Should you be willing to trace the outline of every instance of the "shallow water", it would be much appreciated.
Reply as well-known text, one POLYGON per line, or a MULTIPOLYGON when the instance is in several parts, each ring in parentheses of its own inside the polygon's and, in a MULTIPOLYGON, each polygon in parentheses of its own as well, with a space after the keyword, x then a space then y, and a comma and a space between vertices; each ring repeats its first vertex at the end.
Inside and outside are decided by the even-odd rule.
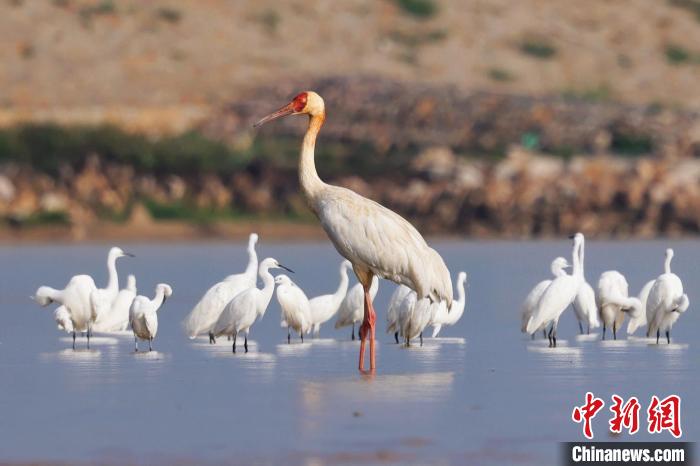
MULTIPOLYGON (((57 331, 49 309, 40 308, 28 298, 41 283, 61 288, 74 273, 91 273, 99 285, 106 281, 106 246, 7 246, 0 248, 0 307, 3 319, 0 334, 0 462, 46 461, 151 464, 219 463, 324 465, 329 464, 557 464, 559 441, 583 440, 580 426, 570 420, 571 412, 589 390, 606 401, 606 409, 593 421, 597 440, 613 440, 606 434, 610 394, 639 397, 643 413, 651 395, 681 394, 685 440, 698 439, 700 368, 697 339, 700 323, 693 304, 700 275, 698 242, 590 242, 587 248, 587 278, 594 286, 601 271, 616 268, 625 274, 633 292, 662 271, 664 248, 671 244, 676 250, 673 269, 683 280, 692 305, 673 330, 673 344, 656 346, 638 335, 636 339, 600 342, 598 336, 578 337, 574 314, 567 310, 559 325, 560 347, 552 350, 541 340, 531 341, 519 333, 519 305, 530 288, 547 274, 552 257, 571 254, 568 242, 445 242, 436 244, 452 271, 466 270, 469 275, 467 311, 456 327, 444 327, 440 337, 409 348, 393 344, 393 337, 384 333, 385 308, 395 285, 382 280, 375 304, 378 311, 378 370, 375 376, 361 376, 356 369, 359 343, 350 341, 350 329, 333 330, 331 321, 322 328, 321 339, 287 344, 275 298, 262 321, 253 326, 249 354, 233 354, 225 337, 212 347, 206 339, 188 340, 182 334, 179 323, 206 288, 228 274, 240 271, 246 263, 244 246, 194 243, 162 245, 132 244, 122 246, 138 257, 119 261, 120 274, 136 273, 139 292, 150 295, 157 281, 171 283, 175 293, 160 312, 159 332, 152 353, 134 353, 131 334, 101 335, 87 351, 81 338, 77 351, 70 350, 70 337, 57 331)), ((327 243, 269 244, 263 238, 259 246, 260 257, 273 256, 298 272, 291 277, 312 296, 336 289, 339 257, 327 243)), ((633 440, 672 440, 671 435, 638 433, 633 440)))

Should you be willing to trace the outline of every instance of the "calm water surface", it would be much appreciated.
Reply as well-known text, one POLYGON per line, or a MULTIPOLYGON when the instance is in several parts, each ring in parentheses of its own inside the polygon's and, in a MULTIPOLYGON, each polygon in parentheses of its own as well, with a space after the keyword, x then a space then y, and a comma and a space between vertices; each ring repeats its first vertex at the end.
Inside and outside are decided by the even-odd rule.
MULTIPOLYGON (((634 293, 662 271, 664 250, 669 243, 676 250, 673 269, 683 280, 692 305, 673 330, 673 344, 656 346, 643 339, 603 342, 576 338, 577 325, 570 309, 560 321, 561 348, 549 349, 539 340, 533 342, 519 334, 519 308, 523 298, 535 283, 548 275, 549 262, 557 255, 570 256, 569 242, 445 242, 435 244, 453 272, 468 271, 467 309, 461 321, 421 347, 402 348, 384 333, 385 308, 395 285, 382 280, 375 304, 378 311, 378 371, 374 377, 362 376, 356 370, 359 343, 350 341, 350 329, 333 330, 331 321, 322 328, 321 339, 287 345, 275 297, 262 321, 252 328, 251 353, 233 355, 225 338, 213 347, 203 339, 191 341, 184 337, 179 324, 209 285, 246 266, 244 244, 122 244, 138 257, 118 262, 122 283, 127 273, 135 273, 140 294, 152 295, 156 282, 170 282, 175 293, 159 314, 160 326, 153 353, 133 353, 133 340, 129 334, 95 338, 92 350, 70 350, 70 338, 56 330, 50 310, 40 308, 28 298, 41 283, 61 288, 74 273, 90 273, 101 286, 106 282, 106 246, 0 246, 0 449, 0 462, 50 461, 66 463, 197 464, 424 464, 545 465, 558 463, 558 441, 582 440, 581 428, 570 420, 571 410, 591 390, 609 404, 610 394, 639 397, 644 410, 651 395, 682 395, 684 439, 698 440, 700 368, 697 338, 700 328, 697 311, 700 252, 697 242, 590 242, 587 248, 587 278, 594 286, 602 270, 617 269, 625 274, 634 293)), ((298 272, 292 277, 310 296, 331 292, 337 287, 339 257, 328 243, 271 244, 262 239, 258 249, 261 258, 271 255, 298 272)), ((597 439, 607 440, 607 408, 593 421, 597 439)), ((651 436, 642 432, 633 439, 671 440, 670 434, 651 436)))

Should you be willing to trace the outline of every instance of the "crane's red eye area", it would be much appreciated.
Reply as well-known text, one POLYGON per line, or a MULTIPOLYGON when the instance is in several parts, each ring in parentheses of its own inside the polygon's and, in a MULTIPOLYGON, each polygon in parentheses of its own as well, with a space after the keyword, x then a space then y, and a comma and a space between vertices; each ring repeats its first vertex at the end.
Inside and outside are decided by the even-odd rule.
POLYGON ((293 107, 295 112, 300 112, 306 107, 307 101, 307 94, 306 92, 302 92, 295 97, 292 102, 293 103, 293 107))

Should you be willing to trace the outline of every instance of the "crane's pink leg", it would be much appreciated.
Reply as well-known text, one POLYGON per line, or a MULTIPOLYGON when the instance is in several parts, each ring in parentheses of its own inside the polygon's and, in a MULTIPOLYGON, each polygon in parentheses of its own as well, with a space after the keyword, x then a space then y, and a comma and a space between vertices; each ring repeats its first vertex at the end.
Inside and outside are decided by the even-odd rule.
POLYGON ((375 330, 376 314, 373 308, 371 297, 369 291, 369 287, 364 287, 364 317, 363 322, 360 328, 360 334, 361 340, 359 364, 359 370, 363 372, 364 368, 365 342, 368 336, 370 341, 370 370, 374 371, 376 366, 375 351, 375 330))

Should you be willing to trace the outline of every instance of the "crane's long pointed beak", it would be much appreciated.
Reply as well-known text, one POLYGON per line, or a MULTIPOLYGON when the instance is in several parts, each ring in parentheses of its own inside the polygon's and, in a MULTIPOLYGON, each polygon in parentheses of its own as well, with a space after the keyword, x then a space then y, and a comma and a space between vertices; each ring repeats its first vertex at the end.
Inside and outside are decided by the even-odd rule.
POLYGON ((280 268, 281 268, 291 273, 295 273, 294 271, 287 267, 281 264, 278 264, 280 268))
POLYGON ((264 117, 253 125, 254 129, 266 123, 290 114, 294 113, 293 103, 290 103, 272 113, 264 117))

